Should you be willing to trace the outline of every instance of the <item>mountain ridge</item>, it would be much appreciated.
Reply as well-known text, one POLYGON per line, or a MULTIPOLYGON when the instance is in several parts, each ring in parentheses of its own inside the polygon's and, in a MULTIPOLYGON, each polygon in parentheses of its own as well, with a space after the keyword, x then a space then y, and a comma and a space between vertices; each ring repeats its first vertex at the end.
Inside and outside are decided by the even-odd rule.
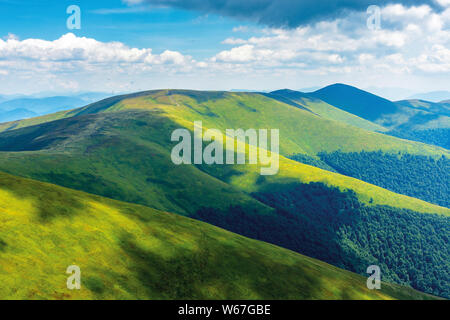
MULTIPOLYGON (((63 114, 61 119, 3 132, 0 137, 0 169, 9 173, 52 183, 162 210, 198 218, 235 232, 295 250, 362 274, 364 265, 378 261, 388 268, 389 279, 401 283, 412 284, 429 292, 447 295, 445 277, 439 280, 439 287, 434 289, 428 276, 417 283, 417 279, 425 268, 432 268, 434 272, 443 272, 440 261, 445 258, 445 251, 431 252, 435 264, 423 263, 418 265, 420 252, 415 251, 417 239, 421 239, 427 227, 433 225, 435 230, 444 230, 449 209, 398 194, 362 181, 287 159, 290 154, 298 151, 313 158, 320 150, 359 151, 371 146, 375 151, 384 148, 393 155, 399 152, 425 155, 439 158, 448 153, 443 149, 397 139, 344 124, 272 98, 267 94, 162 90, 111 99, 63 114), (201 120, 203 129, 250 128, 280 128, 280 174, 261 178, 258 165, 211 166, 207 165, 175 166, 170 159, 171 148, 175 145, 169 140, 174 129, 185 128, 192 132, 194 122, 201 120), (386 257, 392 257, 387 240, 382 234, 383 226, 391 228, 396 235, 403 233, 408 241, 405 259, 410 260, 412 278, 408 279, 396 260, 390 261, 386 257), (265 198, 278 188, 287 189, 287 197, 296 190, 305 190, 314 197, 295 197, 295 210, 286 211, 280 202, 286 196, 282 193, 275 203, 265 198), (312 214, 310 208, 320 208, 329 201, 331 210, 320 214, 321 219, 337 220, 335 224, 320 225, 324 222, 312 214), (372 231, 380 237, 376 243, 365 234, 366 227, 376 228, 372 231), (319 248, 331 246, 343 254, 331 256, 319 248), (384 220, 380 226, 367 224, 368 216, 384 220), (365 240, 378 249, 372 252, 363 247, 365 240), (421 229, 410 230, 410 224, 419 221, 421 229), (320 228, 306 240, 301 234, 320 228), (304 230, 307 221, 316 221, 316 225, 304 230), (341 229, 345 226, 348 238, 343 238, 341 229), (308 246, 311 240, 318 246, 308 246), (290 230, 287 235, 279 230, 290 230)), ((437 232, 435 237, 427 238, 430 248, 442 248, 442 236, 437 232)), ((312 110, 320 111, 319 107, 308 104, 312 110)))

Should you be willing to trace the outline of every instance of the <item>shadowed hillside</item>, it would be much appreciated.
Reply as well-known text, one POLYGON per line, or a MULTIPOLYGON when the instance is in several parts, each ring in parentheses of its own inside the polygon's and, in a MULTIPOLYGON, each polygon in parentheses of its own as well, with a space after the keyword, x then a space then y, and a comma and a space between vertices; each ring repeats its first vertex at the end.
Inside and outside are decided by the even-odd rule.
POLYGON ((51 185, 23 179, 0 173, 0 299, 397 299, 426 299, 433 298, 408 288, 382 283, 382 291, 366 289, 365 278, 282 248, 242 237, 194 220, 144 207, 115 201, 51 185), (70 264, 81 267, 81 290, 68 290, 65 285, 68 275, 64 272, 70 264))

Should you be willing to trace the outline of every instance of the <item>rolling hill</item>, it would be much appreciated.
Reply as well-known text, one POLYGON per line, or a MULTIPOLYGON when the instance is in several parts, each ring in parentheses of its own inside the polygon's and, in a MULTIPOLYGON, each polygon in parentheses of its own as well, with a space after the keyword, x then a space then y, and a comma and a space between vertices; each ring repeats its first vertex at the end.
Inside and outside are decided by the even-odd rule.
POLYGON ((366 278, 279 247, 246 238, 195 220, 141 206, 116 201, 52 185, 0 173, 0 299, 277 299, 433 299, 433 297, 405 287, 384 283, 381 290, 367 290, 366 278), (66 285, 67 275, 65 271, 70 264, 81 267, 81 290, 67 290, 66 285))
POLYGON ((448 139, 450 135, 450 105, 444 102, 438 103, 415 99, 393 102, 354 87, 342 84, 335 84, 306 95, 326 102, 331 105, 379 125, 379 128, 371 128, 365 125, 365 129, 378 131, 402 138, 437 145, 447 149, 450 147, 448 139))
POLYGON ((388 130, 382 126, 368 120, 367 120, 329 104, 324 101, 314 97, 309 94, 291 90, 285 89, 271 92, 271 96, 276 99, 280 99, 289 104, 297 105, 311 111, 317 115, 326 119, 338 121, 345 123, 349 125, 364 129, 371 131, 384 132, 388 130))
MULTIPOLYGON (((314 156, 319 152, 340 150, 349 152, 365 150, 372 151, 400 152, 437 157, 450 154, 446 150, 418 143, 406 141, 367 131, 320 117, 309 111, 274 100, 260 94, 212 92, 172 91, 165 90, 115 97, 83 108, 65 112, 63 116, 67 118, 0 133, 0 169, 10 173, 86 191, 122 200, 148 205, 160 204, 162 209, 185 214, 193 211, 181 208, 197 209, 205 203, 211 203, 207 196, 190 198, 190 192, 186 193, 187 202, 174 207, 173 187, 187 185, 186 189, 179 187, 181 192, 192 191, 204 193, 203 185, 215 186, 229 190, 226 194, 237 195, 241 198, 242 191, 249 192, 257 191, 259 187, 256 183, 259 173, 257 166, 226 166, 218 172, 206 172, 208 167, 181 167, 173 165, 170 160, 170 152, 175 143, 170 141, 170 133, 180 126, 193 129, 193 121, 202 119, 204 128, 279 128, 282 139, 280 146, 280 176, 287 179, 292 178, 300 182, 322 182, 345 189, 355 190, 362 201, 407 208, 427 212, 448 212, 448 210, 383 190, 357 180, 293 162, 283 157, 291 154, 302 153, 314 156), (166 172, 165 178, 161 181, 160 172, 166 172), (151 162, 143 161, 153 154, 151 162), (190 179, 185 178, 192 175, 201 177, 190 179), (212 180, 201 184, 204 179, 212 180)), ((24 121, 46 121, 45 117, 24 121)), ((46 116, 51 119, 59 114, 46 116)))
POLYGON ((312 96, 320 99, 336 107, 365 119, 375 122, 388 115, 394 114, 398 112, 398 107, 393 102, 354 87, 342 84, 334 84, 318 90, 309 94, 312 96))
MULTIPOLYGON (((306 107, 283 101, 268 94, 250 93, 204 92, 181 90, 159 90, 109 98, 82 108, 4 125, 4 132, 0 134, 0 170, 13 174, 112 198, 197 218, 250 237, 279 245, 363 275, 368 264, 377 263, 381 264, 388 280, 413 286, 428 292, 445 296, 449 295, 446 262, 450 257, 443 244, 448 231, 450 209, 398 194, 353 178, 287 159, 285 156, 298 153, 317 159, 319 152, 341 152, 382 151, 387 153, 429 157, 436 159, 449 155, 447 150, 373 132, 322 116, 306 107), (170 141, 171 132, 178 128, 193 129, 193 121, 203 121, 203 127, 224 130, 228 128, 280 128, 280 173, 275 176, 260 177, 258 165, 195 165, 175 166, 169 158, 174 143, 170 141), (404 250, 390 244, 399 242, 385 236, 387 228, 404 239, 404 250), (316 196, 293 196, 306 201, 295 201, 287 209, 283 204, 284 199, 291 202, 292 194, 305 191, 316 196), (431 252, 417 251, 418 240, 431 252), (428 274, 442 274, 436 285, 428 274), (275 201, 266 195, 281 191, 279 198, 275 201), (314 212, 326 203, 330 203, 329 210, 314 212), (402 258, 412 269, 405 271, 402 258), (339 254, 330 256, 330 246, 339 254), (381 221, 376 226, 370 223, 373 219, 381 221), (433 237, 428 236, 430 228, 435 231, 433 237), (432 256, 423 261, 424 254, 432 256), (417 221, 420 228, 412 228, 417 221), (369 229, 373 229, 373 233, 365 233, 369 229)), ((340 112, 328 106, 325 113, 340 112)))

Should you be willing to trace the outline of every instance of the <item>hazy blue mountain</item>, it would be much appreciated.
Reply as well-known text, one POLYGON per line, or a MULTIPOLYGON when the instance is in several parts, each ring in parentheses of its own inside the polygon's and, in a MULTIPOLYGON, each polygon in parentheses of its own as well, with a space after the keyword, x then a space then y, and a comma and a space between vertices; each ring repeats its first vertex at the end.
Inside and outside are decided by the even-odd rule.
POLYGON ((0 96, 0 122, 5 122, 28 118, 70 109, 78 108, 102 99, 108 96, 109 94, 93 92, 86 92, 71 96, 63 96, 37 97, 29 96, 10 99, 6 96, 0 96), (2 98, 7 100, 2 102, 2 98))
POLYGON ((12 110, 3 112, 0 111, 0 122, 6 122, 13 121, 18 119, 22 119, 31 118, 37 116, 37 114, 26 109, 22 108, 12 110))
POLYGON ((342 84, 333 84, 309 94, 312 96, 318 98, 334 106, 370 121, 375 121, 388 114, 393 114, 398 112, 398 106, 394 103, 388 100, 354 87, 342 84))
POLYGON ((416 99, 414 100, 404 100, 395 102, 397 105, 402 106, 433 113, 441 115, 445 115, 450 116, 450 100, 446 102, 446 101, 439 102, 439 103, 428 101, 416 99))
POLYGON ((425 100, 433 102, 441 102, 445 100, 449 100, 450 98, 450 91, 432 91, 434 92, 423 93, 414 95, 408 98, 409 99, 414 99, 425 100))
MULTIPOLYGON (((385 132, 401 138, 437 145, 449 149, 450 123, 450 103, 443 102, 437 103, 418 99, 406 100, 394 102, 373 94, 348 85, 340 84, 334 84, 311 93, 305 93, 288 90, 279 90, 272 93, 287 99, 293 99, 297 101, 304 100, 308 97, 323 101, 330 105, 369 121, 382 127, 371 127, 360 122, 351 124, 371 130, 385 132)), ((339 118, 339 120, 349 123, 350 119, 339 118)), ((327 114, 332 117, 337 117, 337 113, 327 114)))

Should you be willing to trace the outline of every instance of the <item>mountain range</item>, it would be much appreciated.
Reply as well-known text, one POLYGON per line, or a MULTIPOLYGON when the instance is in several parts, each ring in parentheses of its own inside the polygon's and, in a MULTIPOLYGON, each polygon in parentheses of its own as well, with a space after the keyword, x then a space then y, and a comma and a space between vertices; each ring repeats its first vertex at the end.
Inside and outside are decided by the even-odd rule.
POLYGON ((438 102, 450 99, 450 91, 435 91, 431 92, 423 93, 413 95, 408 98, 410 100, 424 100, 434 102, 438 102))
MULTIPOLYGON (((176 90, 156 90, 112 97, 78 108, 0 124, 0 171, 4 172, 0 190, 0 207, 8 212, 0 230, 0 276, 6 297, 63 298, 64 274, 55 275, 71 259, 84 266, 89 276, 83 298, 276 298, 299 299, 432 298, 407 287, 441 297, 450 297, 450 280, 448 238, 450 231, 450 166, 448 144, 449 104, 415 100, 393 102, 349 86, 338 84, 308 93, 282 89, 271 93, 176 90), (202 121, 204 129, 280 129, 280 168, 278 176, 260 176, 259 165, 175 165, 171 160, 171 133, 179 127, 192 131, 194 121, 202 121), (368 291, 362 277, 371 264, 380 265, 387 291, 368 291), (39 290, 23 284, 18 292, 12 289, 15 279, 8 280, 6 270, 22 270, 31 265, 37 266, 30 276, 39 290), (61 241, 76 252, 70 256, 67 249, 54 246, 61 241)), ((246 151, 255 147, 246 142, 246 151)))
POLYGON ((108 96, 106 93, 97 93, 93 92, 91 93, 81 93, 76 95, 70 96, 30 97, 25 96, 17 97, 0 97, 0 122, 5 122, 34 117, 51 113, 83 106, 89 103, 97 101, 108 96))

